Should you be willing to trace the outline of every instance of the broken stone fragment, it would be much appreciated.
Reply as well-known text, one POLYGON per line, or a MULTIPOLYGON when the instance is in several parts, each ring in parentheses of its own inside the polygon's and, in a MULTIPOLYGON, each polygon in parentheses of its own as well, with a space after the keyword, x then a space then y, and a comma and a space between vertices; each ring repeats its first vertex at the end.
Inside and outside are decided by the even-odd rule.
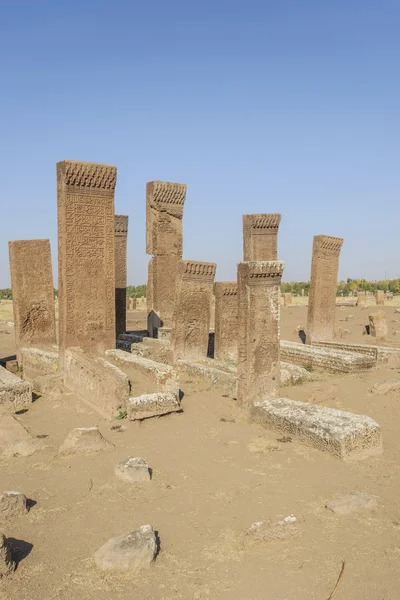
POLYGON ((117 477, 123 481, 131 483, 140 482, 150 481, 150 474, 149 467, 147 462, 144 458, 134 457, 130 457, 120 462, 115 468, 115 473, 117 477))
POLYGON ((390 379, 388 380, 384 380, 376 383, 371 390, 373 394, 380 395, 385 395, 392 392, 396 392, 400 391, 400 379, 390 379))
POLYGON ((27 500, 25 495, 19 492, 13 491, 7 491, 0 495, 0 520, 4 520, 8 518, 28 513, 27 500))
POLYGON ((249 544, 259 542, 265 542, 279 540, 285 540, 298 534, 299 530, 297 523, 297 517, 290 515, 275 523, 261 521, 253 523, 245 533, 245 543, 249 544))
POLYGON ((155 534, 151 525, 145 525, 130 533, 124 534, 111 538, 102 546, 98 549, 94 555, 94 559, 97 566, 104 571, 113 570, 123 572, 134 571, 149 568, 154 561, 157 553, 157 542, 155 534))
POLYGON ((72 454, 81 453, 86 454, 100 451, 112 446, 113 444, 105 439, 100 432, 97 427, 92 427, 88 428, 78 428, 71 431, 59 449, 59 454, 72 454))
POLYGON ((343 515, 351 513, 361 509, 372 509, 378 507, 377 497, 360 492, 354 492, 349 494, 340 496, 329 502, 326 506, 326 508, 339 515, 343 515))
POLYGON ((0 533, 0 580, 4 576, 11 574, 15 569, 15 563, 12 558, 11 549, 7 539, 4 535, 0 533))

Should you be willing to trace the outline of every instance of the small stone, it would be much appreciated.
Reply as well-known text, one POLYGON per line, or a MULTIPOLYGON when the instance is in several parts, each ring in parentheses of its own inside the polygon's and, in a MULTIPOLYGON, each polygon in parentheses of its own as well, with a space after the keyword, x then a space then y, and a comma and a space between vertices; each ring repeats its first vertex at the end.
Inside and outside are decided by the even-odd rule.
POLYGON ((97 427, 92 427, 88 428, 78 428, 71 431, 59 449, 59 454, 76 454, 80 453, 85 454, 97 452, 113 446, 113 444, 105 439, 100 432, 97 427))
POLYGON ((378 507, 377 497, 360 492, 354 492, 349 494, 337 497, 326 505, 326 508, 339 515, 343 515, 351 513, 361 509, 372 509, 378 507))
POLYGON ((7 491, 0 495, 0 520, 4 520, 8 518, 28 513, 27 500, 25 495, 19 492, 11 491, 7 491))
POLYGON ((12 558, 11 549, 7 539, 4 534, 0 533, 0 580, 4 576, 11 574, 15 569, 16 565, 12 558))
POLYGON ((297 519, 294 515, 290 515, 275 523, 260 521, 253 523, 245 533, 245 542, 250 543, 270 541, 283 540, 296 536, 299 532, 297 524, 296 525, 297 519))
POLYGON ((147 462, 144 458, 134 457, 130 457, 120 462, 115 468, 115 473, 118 478, 125 482, 133 483, 138 482, 145 482, 150 481, 150 474, 149 467, 147 462))
POLYGON ((345 321, 348 321, 354 318, 354 315, 352 314, 350 315, 348 315, 345 319, 345 321))
POLYGON ((155 534, 151 525, 145 525, 132 532, 111 538, 102 546, 98 549, 94 555, 94 559, 97 566, 104 571, 113 570, 122 572, 137 571, 144 569, 149 568, 154 561, 157 553, 157 542, 155 534))
POLYGON ((400 308, 396 308, 395 311, 395 313, 400 313, 400 308))
POLYGON ((400 379, 387 379, 389 380, 384 380, 376 383, 373 387, 371 391, 376 395, 385 395, 392 392, 396 392, 400 391, 400 379))

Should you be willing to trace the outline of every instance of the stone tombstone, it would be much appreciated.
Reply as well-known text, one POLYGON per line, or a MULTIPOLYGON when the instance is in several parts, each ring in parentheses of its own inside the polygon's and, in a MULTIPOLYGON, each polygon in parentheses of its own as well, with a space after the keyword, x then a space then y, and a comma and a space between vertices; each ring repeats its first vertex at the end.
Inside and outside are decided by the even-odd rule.
POLYGON ((216 263, 183 260, 179 262, 176 291, 176 309, 172 339, 172 345, 175 361, 180 359, 196 361, 207 357, 211 312, 211 304, 213 292, 213 286, 216 269, 216 263))
POLYGON ((115 215, 114 219, 115 227, 115 308, 116 330, 116 337, 126 331, 126 309, 127 305, 126 300, 127 272, 127 246, 128 224, 128 216, 119 215, 115 215))
POLYGON ((284 305, 285 307, 292 306, 292 295, 289 291, 289 293, 284 293, 283 295, 284 301, 284 305))
POLYGON ((106 349, 115 347, 115 244, 114 199, 117 171, 115 166, 67 160, 57 163, 58 221, 59 295, 59 329, 60 361, 63 365, 65 349, 71 346, 79 346, 89 351, 102 353, 106 349))
POLYGON ((161 256, 155 255, 151 260, 149 264, 149 271, 151 278, 148 283, 149 289, 148 299, 150 298, 152 304, 147 306, 150 318, 152 313, 156 313, 159 323, 158 327, 172 327, 175 310, 175 303, 176 281, 178 269, 179 258, 169 255, 161 256))
POLYGON ((237 396, 239 403, 248 407, 257 401, 278 397, 280 392, 280 286, 284 265, 283 261, 247 261, 238 264, 238 358, 237 369, 238 379, 237 396))
POLYGON ((362 308, 366 307, 367 303, 367 299, 366 294, 365 292, 359 292, 357 298, 357 306, 361 308, 362 308))
POLYGON ((372 313, 369 316, 369 329, 370 335, 378 340, 384 341, 388 333, 388 328, 385 314, 382 310, 378 312, 372 313))
POLYGON ((158 181, 151 181, 146 184, 146 253, 152 255, 165 255, 182 257, 182 222, 184 205, 186 194, 186 184, 158 181))
POLYGON ((45 240, 31 240, 9 241, 9 247, 10 267, 14 314, 14 325, 17 355, 19 362, 21 359, 21 349, 25 347, 51 345, 56 344, 56 329, 53 280, 50 247, 50 241, 45 240))
POLYGON ((237 358, 238 313, 238 305, 237 282, 217 282, 215 285, 215 330, 214 353, 214 358, 219 361, 226 362, 235 362, 237 358))
POLYGON ((377 290, 375 291, 375 295, 376 305, 379 306, 384 306, 385 302, 385 294, 383 290, 377 290))
POLYGON ((311 278, 309 294, 307 324, 307 343, 323 340, 329 340, 334 339, 337 283, 340 251, 343 243, 343 239, 324 235, 314 236, 311 272, 311 278))
POLYGON ((281 216, 280 214, 245 214, 243 217, 243 245, 244 261, 268 261, 277 260, 278 252, 277 253, 278 232, 281 216))

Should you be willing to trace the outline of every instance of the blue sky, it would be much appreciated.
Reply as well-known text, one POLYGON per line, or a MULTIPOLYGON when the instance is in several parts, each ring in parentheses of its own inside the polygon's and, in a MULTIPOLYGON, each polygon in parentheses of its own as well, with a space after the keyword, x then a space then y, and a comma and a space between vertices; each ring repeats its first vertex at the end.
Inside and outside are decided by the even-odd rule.
POLYGON ((339 278, 354 277, 380 278, 400 275, 400 2, 396 0, 240 0, 154 0, 150 2, 131 0, 71 0, 67 3, 50 0, 0 0, 0 154, 1 166, 0 259, 0 287, 9 287, 8 239, 50 238, 55 272, 57 247, 55 163, 65 158, 115 164, 118 168, 115 212, 129 215, 128 284, 146 282, 148 258, 145 253, 145 182, 154 179, 184 182, 188 185, 184 219, 184 258, 218 262, 217 280, 236 279, 236 263, 242 259, 242 213, 282 212, 278 257, 286 262, 285 281, 309 279, 313 234, 344 236, 339 278))

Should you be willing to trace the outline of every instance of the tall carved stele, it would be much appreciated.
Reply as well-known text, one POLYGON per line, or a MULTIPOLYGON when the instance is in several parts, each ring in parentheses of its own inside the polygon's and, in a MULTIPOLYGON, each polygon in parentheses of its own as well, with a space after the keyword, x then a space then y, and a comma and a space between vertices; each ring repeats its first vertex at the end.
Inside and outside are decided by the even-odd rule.
POLYGON ((179 261, 176 291, 176 307, 175 320, 172 335, 172 344, 174 355, 174 360, 199 360, 207 357, 211 312, 211 304, 213 292, 213 286, 216 269, 216 263, 189 261, 179 261))
POLYGON ((334 338, 335 328, 335 319, 337 284, 340 251, 343 244, 343 239, 324 235, 319 235, 314 237, 311 271, 311 277, 308 306, 307 329, 307 343, 311 343, 315 341, 330 340, 334 338))
POLYGON ((9 241, 9 248, 10 266, 14 316, 14 323, 17 358, 21 362, 21 349, 25 347, 41 347, 56 344, 56 330, 53 280, 50 247, 49 239, 41 240, 27 240, 9 241))
POLYGON ((277 246, 279 225, 281 220, 281 214, 245 214, 243 217, 243 249, 244 261, 270 261, 277 260, 278 255, 277 246))
POLYGON ((244 406, 249 406, 256 401, 278 397, 280 392, 280 286, 284 265, 283 261, 250 261, 238 263, 238 303, 239 307, 238 338, 238 361, 237 368, 238 378, 237 397, 239 402, 244 406))
POLYGON ((116 322, 116 338, 120 334, 126 332, 126 304, 127 268, 127 246, 128 224, 128 216, 119 215, 115 215, 115 300, 116 322))
POLYGON ((114 199, 117 171, 115 166, 67 160, 57 163, 58 223, 59 302, 59 329, 60 363, 63 364, 65 349, 71 346, 79 346, 94 353, 115 347, 115 260, 114 199))
POLYGON ((215 287, 215 327, 214 356, 216 360, 224 362, 235 362, 237 358, 238 315, 238 291, 237 282, 216 282, 215 287))
POLYGON ((153 256, 149 263, 148 272, 147 305, 148 315, 148 330, 151 337, 155 336, 157 328, 161 326, 171 327, 173 323, 175 304, 175 292, 178 263, 182 256, 182 222, 186 190, 186 184, 158 181, 154 181, 146 183, 146 253, 153 256))

